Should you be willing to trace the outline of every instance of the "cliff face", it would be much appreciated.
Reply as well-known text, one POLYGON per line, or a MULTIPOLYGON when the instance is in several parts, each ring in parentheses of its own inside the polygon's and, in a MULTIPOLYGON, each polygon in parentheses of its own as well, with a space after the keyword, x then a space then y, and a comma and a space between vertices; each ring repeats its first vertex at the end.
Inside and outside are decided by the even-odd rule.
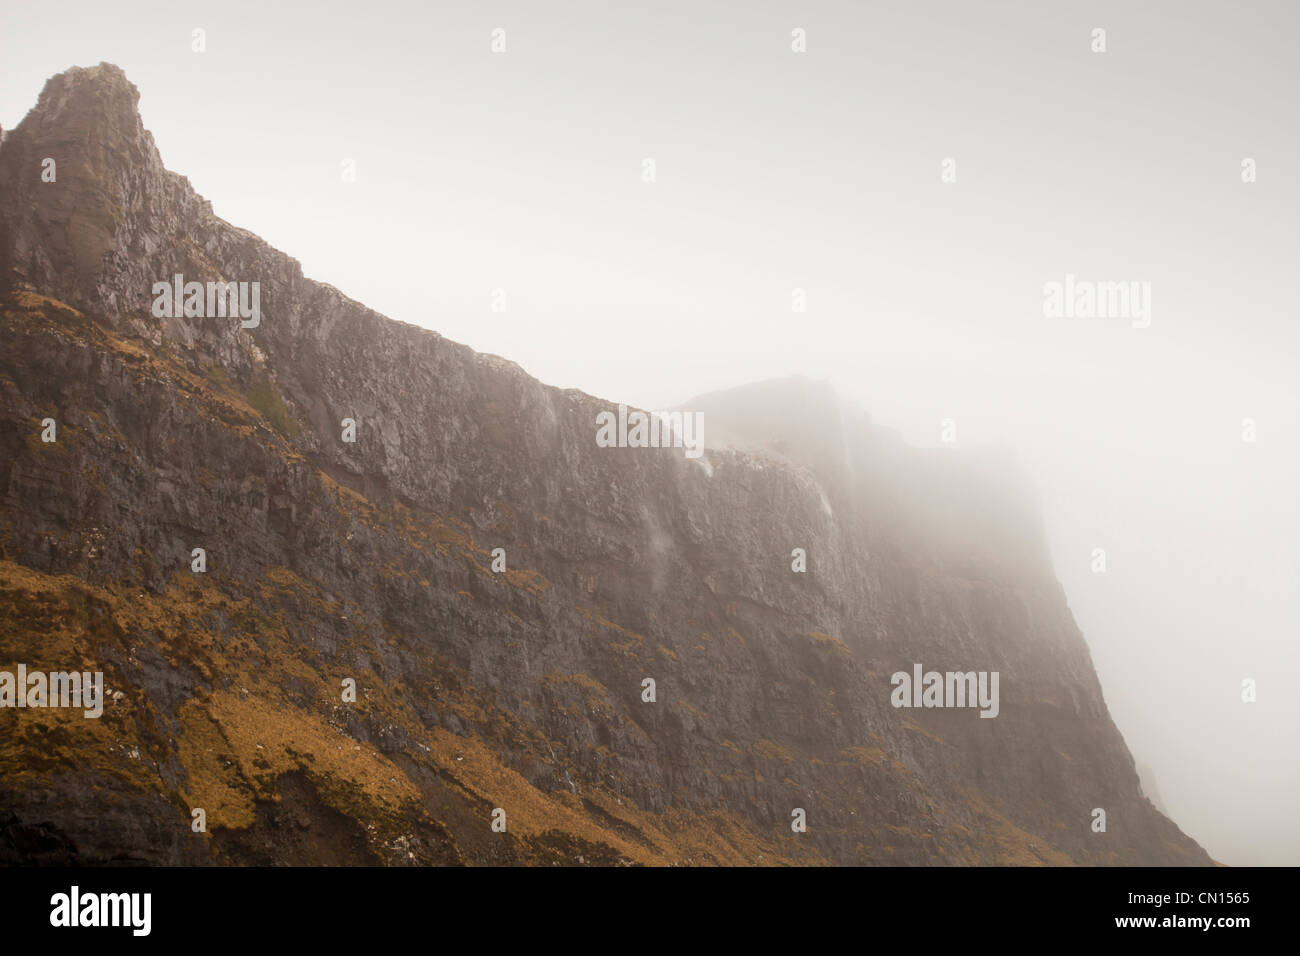
POLYGON ((698 399, 707 431, 740 447, 689 460, 677 449, 597 447, 596 415, 617 405, 539 384, 513 364, 384 317, 303 275, 297 262, 218 218, 183 178, 166 170, 136 111, 138 93, 118 68, 103 64, 53 77, 32 113, 0 145, 0 273, 6 286, 0 348, 0 667, 103 670, 110 697, 98 721, 69 710, 0 710, 0 860, 387 863, 1209 863, 1207 855, 1147 802, 1048 560, 1034 513, 998 461, 917 452, 807 383, 777 383, 698 399), (260 283, 260 324, 246 330, 233 318, 154 318, 154 282, 186 279, 260 283), (936 670, 1000 672, 1000 710, 891 708, 891 673, 936 670), (193 548, 206 549, 207 572, 191 571, 193 548), (807 573, 792 572, 793 549, 807 551, 807 573), (57 181, 41 181, 43 158, 56 159, 57 181), (794 809, 807 811, 807 832, 791 832, 794 809), (44 419, 57 422, 57 442, 40 440, 44 419), (206 833, 190 827, 194 807, 205 809, 206 833), (491 830, 494 808, 506 811, 506 833, 491 830), (1091 829, 1096 807, 1106 810, 1106 833, 1091 829), (356 421, 355 443, 342 440, 344 418, 356 421), (492 570, 494 548, 504 549, 507 571, 492 570), (342 699, 345 679, 356 680, 356 702, 342 699))

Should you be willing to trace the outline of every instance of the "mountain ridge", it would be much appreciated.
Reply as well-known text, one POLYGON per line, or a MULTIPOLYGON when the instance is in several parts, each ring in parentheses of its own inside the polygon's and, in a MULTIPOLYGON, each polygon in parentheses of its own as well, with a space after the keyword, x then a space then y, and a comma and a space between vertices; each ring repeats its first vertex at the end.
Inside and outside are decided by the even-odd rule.
POLYGON ((910 450, 880 457, 869 440, 841 463, 711 449, 708 470, 665 449, 597 449, 594 417, 611 403, 537 383, 516 364, 386 317, 303 275, 298 262, 218 217, 183 177, 166 170, 137 112, 138 91, 118 68, 105 64, 52 77, 33 110, 0 145, 0 279, 6 287, 0 435, 0 599, 13 626, 0 645, 2 658, 102 661, 118 698, 90 732, 58 714, 1 712, 0 793, 11 856, 147 862, 628 863, 1210 863, 1208 856, 1143 798, 1132 758, 1110 719, 1086 648, 1039 546, 1000 503, 981 519, 960 465, 917 470, 910 450), (1002 714, 891 709, 887 674, 918 662, 945 669, 1002 671, 1002 714), (263 312, 257 329, 226 320, 153 317, 152 284, 179 274, 191 281, 259 281, 263 312), (57 443, 32 441, 45 417, 60 422, 57 443), (207 573, 190 572, 192 547, 211 555, 207 573), (58 182, 39 180, 43 157, 58 159, 58 182), (1108 832, 1092 833, 1092 807, 1107 808, 1108 832), (340 701, 339 681, 357 679, 358 701, 340 701), (808 573, 791 571, 792 548, 807 550, 808 573), (208 831, 190 830, 193 807, 205 807, 208 831), (808 812, 807 833, 790 830, 792 810, 808 812), (653 704, 640 698, 647 676, 662 690, 653 704), (510 818, 505 834, 489 827, 497 807, 510 818), (92 825, 106 791, 116 808, 92 825), (355 422, 356 443, 340 440, 345 418, 355 422), (492 570, 500 546, 509 570, 492 570))

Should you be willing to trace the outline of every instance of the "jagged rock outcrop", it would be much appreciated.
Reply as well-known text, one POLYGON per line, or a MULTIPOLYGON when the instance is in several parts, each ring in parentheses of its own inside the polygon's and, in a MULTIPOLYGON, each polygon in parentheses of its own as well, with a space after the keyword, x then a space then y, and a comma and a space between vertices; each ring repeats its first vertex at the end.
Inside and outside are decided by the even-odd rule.
POLYGON ((595 421, 611 403, 539 384, 514 364, 387 318, 304 276, 297 262, 218 218, 183 178, 166 170, 136 110, 138 93, 118 68, 106 64, 57 75, 0 149, 0 396, 0 665, 102 668, 112 695, 99 721, 61 711, 0 711, 0 814, 7 813, 0 860, 76 857, 80 862, 699 863, 1209 863, 1207 855, 1147 802, 1047 557, 1034 508, 997 457, 919 453, 807 383, 776 383, 698 399, 715 446, 699 461, 677 450, 597 447, 595 421), (893 709, 889 675, 912 667, 1001 673, 1000 715, 989 721, 970 709, 893 709), (151 315, 154 282, 185 279, 260 283, 260 323, 151 315), (791 572, 791 549, 806 549, 808 573, 791 572), (1107 810, 1107 832, 1092 832, 1092 808, 1107 810), (793 809, 807 811, 807 833, 791 832, 793 809), (206 549, 207 572, 191 571, 192 549, 206 549), (57 160, 57 181, 41 181, 43 158, 57 160), (490 830, 493 809, 506 810, 507 832, 490 830), (205 809, 207 832, 191 830, 193 807, 205 809), (44 419, 58 423, 57 442, 40 440, 44 419), (492 549, 504 548, 508 571, 492 571, 492 549), (356 443, 342 441, 343 419, 356 421, 356 443), (656 702, 642 701, 643 679, 656 680, 656 702), (342 700, 344 680, 356 680, 356 702, 342 700))

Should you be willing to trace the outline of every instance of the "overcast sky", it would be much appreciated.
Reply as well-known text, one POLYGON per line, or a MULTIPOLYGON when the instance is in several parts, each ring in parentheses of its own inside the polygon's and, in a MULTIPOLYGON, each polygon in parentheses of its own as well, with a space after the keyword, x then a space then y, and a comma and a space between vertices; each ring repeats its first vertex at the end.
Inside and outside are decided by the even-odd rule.
POLYGON ((959 445, 997 442, 1012 448, 1038 483, 1056 567, 1092 651, 1113 716, 1177 822, 1222 862, 1300 864, 1300 514, 1297 139, 1297 4, 1252 2, 652 3, 316 3, 309 17, 266 3, 0 2, 0 125, 16 126, 52 73, 105 60, 119 64, 142 91, 141 110, 168 167, 186 175, 220 215, 301 260, 306 273, 389 315, 516 361, 543 381, 654 409, 675 405, 699 393, 795 372, 824 379, 916 445, 938 445, 941 419, 955 419, 959 445), (1128 318, 1045 318, 1043 285, 1065 279, 1150 282, 1151 326, 1137 329, 1128 318), (1245 677, 1258 680, 1258 702, 1240 701, 1245 677), (1107 573, 1090 571, 1095 547, 1106 548, 1107 573), (791 312, 792 290, 806 290, 807 313, 791 312), (1242 441, 1242 419, 1256 420, 1257 441, 1242 441), (791 50, 794 29, 806 30, 806 53, 791 50), (944 159, 955 160, 956 182, 940 181, 944 159), (1257 182, 1241 181, 1245 158, 1255 160, 1257 182), (492 312, 493 289, 504 289, 506 312, 492 312), (205 30, 206 52, 192 51, 194 29, 205 30), (1105 29, 1106 52, 1093 52, 1095 28, 1105 29), (495 28, 504 30, 505 52, 491 52, 495 28), (355 163, 356 182, 342 181, 343 160, 355 163))

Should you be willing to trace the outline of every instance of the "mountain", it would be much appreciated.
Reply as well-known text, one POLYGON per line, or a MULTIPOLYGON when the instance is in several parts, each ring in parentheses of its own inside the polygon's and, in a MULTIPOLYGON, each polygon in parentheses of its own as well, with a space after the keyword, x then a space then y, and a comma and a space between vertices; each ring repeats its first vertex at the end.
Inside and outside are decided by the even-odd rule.
POLYGON ((1156 809, 1168 817, 1169 812, 1160 793, 1153 770, 1148 766, 1139 764, 1137 768, 1143 791, 1156 809))
POLYGON ((166 170, 137 110, 138 92, 118 67, 105 64, 52 77, 32 112, 0 144, 0 621, 0 669, 104 671, 107 701, 98 720, 71 709, 0 709, 0 859, 8 862, 450 864, 1210 864, 1207 854, 1147 801, 1048 558, 1031 492, 1002 454, 914 450, 818 385, 794 379, 699 398, 710 449, 698 459, 672 448, 600 447, 596 421, 618 404, 540 384, 514 364, 384 317, 303 274, 299 263, 217 216, 184 178, 166 170), (969 708, 894 708, 891 675, 914 667, 1001 675, 997 717, 969 708), (258 321, 165 314, 154 286, 183 281, 258 283, 258 321), (1106 831, 1093 832, 1094 807, 1106 810, 1106 831), (44 159, 56 159, 56 181, 43 181, 44 159))

